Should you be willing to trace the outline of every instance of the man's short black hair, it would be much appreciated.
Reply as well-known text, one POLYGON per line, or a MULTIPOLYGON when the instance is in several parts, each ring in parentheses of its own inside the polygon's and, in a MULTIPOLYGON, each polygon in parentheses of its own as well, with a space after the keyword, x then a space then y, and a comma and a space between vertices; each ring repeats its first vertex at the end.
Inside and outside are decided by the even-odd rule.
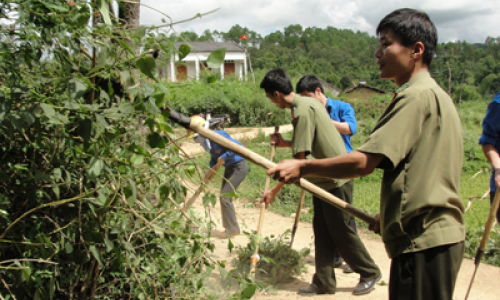
POLYGON ((278 91, 286 95, 287 95, 294 91, 290 79, 286 72, 282 69, 278 68, 267 72, 262 80, 260 84, 260 88, 264 89, 266 93, 272 94, 274 91, 278 91))
POLYGON ((417 42, 421 42, 424 44, 425 48, 423 56, 423 62, 429 66, 431 63, 436 51, 437 43, 437 30, 427 14, 413 9, 404 8, 393 11, 381 20, 376 30, 376 34, 379 35, 383 31, 387 29, 392 29, 401 39, 402 45, 406 47, 413 45, 417 42))
POLYGON ((309 92, 314 93, 318 87, 324 95, 324 90, 320 81, 316 76, 312 75, 305 75, 300 79, 296 85, 296 93, 301 94, 299 93, 305 92, 309 92))

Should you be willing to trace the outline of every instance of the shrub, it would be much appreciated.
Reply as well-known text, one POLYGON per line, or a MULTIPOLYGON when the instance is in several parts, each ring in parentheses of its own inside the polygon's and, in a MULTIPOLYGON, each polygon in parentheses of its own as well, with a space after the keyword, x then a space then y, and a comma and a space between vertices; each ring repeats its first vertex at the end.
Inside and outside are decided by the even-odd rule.
MULTIPOLYGON (((288 231, 276 238, 273 236, 264 238, 260 240, 259 249, 259 253, 260 259, 256 267, 256 278, 267 283, 274 285, 281 283, 287 282, 295 276, 300 275, 304 270, 305 264, 304 259, 310 252, 310 248, 304 248, 299 252, 291 248, 289 244, 288 237, 289 231, 288 231)), ((256 245, 256 239, 252 238, 251 242, 245 247, 238 246, 236 250, 237 256, 233 262, 234 267, 247 276, 250 271, 250 258, 255 251, 256 245)))

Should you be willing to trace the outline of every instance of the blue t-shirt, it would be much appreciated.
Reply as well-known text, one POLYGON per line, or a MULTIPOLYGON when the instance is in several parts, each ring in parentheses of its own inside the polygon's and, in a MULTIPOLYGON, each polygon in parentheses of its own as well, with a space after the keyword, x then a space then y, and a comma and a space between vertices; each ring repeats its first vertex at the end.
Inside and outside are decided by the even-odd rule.
POLYGON ((349 103, 346 103, 339 100, 334 100, 328 97, 327 98, 326 109, 332 120, 339 122, 345 122, 349 125, 352 135, 346 134, 340 134, 345 144, 346 149, 348 153, 353 151, 350 140, 350 136, 355 134, 357 130, 357 124, 355 116, 355 112, 349 103))
MULTIPOLYGON (((230 151, 211 141, 210 142, 210 157, 211 155, 210 166, 211 168, 216 164, 219 157, 223 157, 221 158, 225 160, 224 167, 229 167, 243 160, 243 158, 230 151)), ((244 146, 240 142, 230 137, 228 133, 222 130, 213 131, 219 134, 224 137, 242 146, 244 146)))
MULTIPOLYGON (((489 144, 493 145, 498 153, 500 153, 500 91, 494 98, 489 105, 482 125, 483 129, 482 135, 480 138, 479 143, 480 145, 489 144)), ((495 173, 493 169, 492 175, 490 179, 490 188, 492 192, 496 192, 497 188, 494 181, 495 173)))

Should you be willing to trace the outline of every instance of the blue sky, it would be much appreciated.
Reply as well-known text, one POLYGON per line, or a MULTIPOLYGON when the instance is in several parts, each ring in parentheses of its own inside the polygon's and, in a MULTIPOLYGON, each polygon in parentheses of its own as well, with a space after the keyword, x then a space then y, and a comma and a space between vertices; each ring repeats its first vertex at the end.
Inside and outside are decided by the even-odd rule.
MULTIPOLYGON (((344 29, 359 30, 374 35, 375 29, 380 19, 397 8, 408 7, 422 10, 428 13, 438 30, 439 42, 444 42, 460 40, 471 43, 484 42, 488 36, 500 37, 500 0, 483 0, 479 1, 461 0, 408 0, 404 1, 398 0, 293 0, 173 0, 166 1, 150 0, 141 0, 142 3, 166 14, 175 22, 190 18, 197 14, 207 12, 219 8, 216 12, 189 22, 174 26, 174 31, 193 31, 201 34, 205 29, 216 30, 227 32, 232 26, 238 24, 264 35, 277 30, 281 30, 291 24, 299 24, 305 27, 314 27, 324 28, 328 26, 344 29)), ((154 10, 142 5, 141 10, 141 23, 147 25, 162 25, 161 19, 167 17, 154 10)))

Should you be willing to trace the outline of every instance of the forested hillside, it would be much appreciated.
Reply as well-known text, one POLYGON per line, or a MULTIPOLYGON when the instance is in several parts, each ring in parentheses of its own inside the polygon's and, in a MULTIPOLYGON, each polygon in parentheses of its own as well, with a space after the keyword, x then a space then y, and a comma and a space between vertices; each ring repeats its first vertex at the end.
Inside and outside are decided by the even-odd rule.
MULTIPOLYGON (((312 27, 303 28, 300 24, 295 24, 269 34, 262 36, 248 28, 235 25, 227 32, 211 31, 207 29, 201 36, 191 32, 182 32, 183 38, 188 41, 233 41, 247 48, 251 58, 252 65, 254 70, 268 70, 272 68, 281 67, 288 71, 292 77, 299 76, 306 73, 312 73, 342 89, 350 88, 356 82, 365 81, 368 85, 391 91, 395 87, 392 82, 380 80, 378 76, 378 68, 375 62, 374 53, 378 46, 378 40, 373 33, 357 32, 347 29, 339 29, 331 27, 321 28, 312 27)), ((484 44, 470 44, 463 41, 444 43, 438 45, 437 54, 431 67, 432 75, 445 90, 452 94, 455 101, 470 100, 491 96, 500 89, 500 38, 488 37, 484 44)))

